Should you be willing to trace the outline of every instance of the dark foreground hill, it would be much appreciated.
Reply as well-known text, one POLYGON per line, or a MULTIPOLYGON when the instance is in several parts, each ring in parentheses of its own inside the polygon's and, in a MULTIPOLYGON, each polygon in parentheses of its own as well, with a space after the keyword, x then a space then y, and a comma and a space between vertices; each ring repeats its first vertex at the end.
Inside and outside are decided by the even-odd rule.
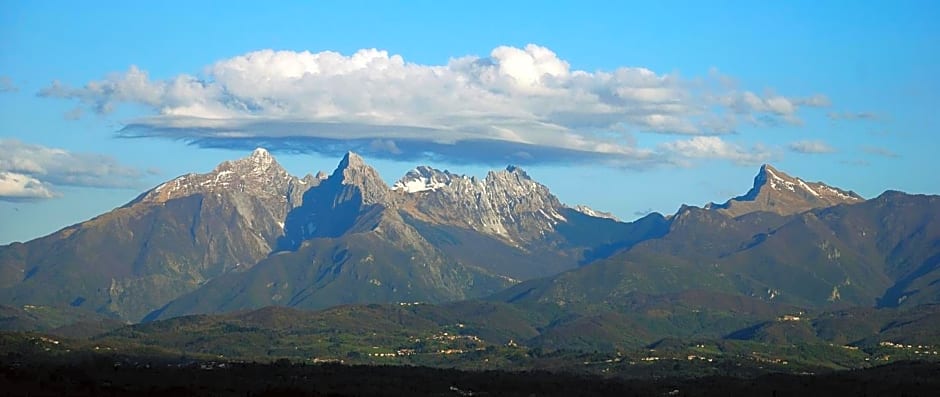
POLYGON ((735 363, 774 372, 818 372, 824 370, 861 368, 902 360, 940 360, 940 305, 925 305, 907 309, 858 309, 817 313, 789 311, 755 300, 745 312, 735 296, 695 295, 635 296, 625 308, 582 312, 560 309, 550 305, 522 308, 504 303, 471 301, 440 305, 355 305, 312 311, 276 307, 221 315, 194 315, 116 328, 91 336, 64 333, 54 329, 41 333, 4 333, 2 351, 24 355, 35 352, 63 355, 73 351, 100 351, 178 359, 266 362, 283 359, 298 363, 339 362, 375 365, 418 365, 472 369, 543 369, 595 373, 635 372, 637 367, 668 363, 694 366, 686 369, 700 376, 724 373, 722 368, 735 363), (722 301, 726 303, 703 304, 699 300, 722 301))
MULTIPOLYGON (((93 336, 60 336, 47 333, 0 333, 0 389, 11 395, 91 395, 114 394, 181 395, 675 395, 865 395, 929 395, 937 385, 940 342, 940 305, 924 305, 911 308, 863 308, 821 313, 803 313, 750 298, 693 293, 660 296, 631 295, 617 310, 570 311, 550 305, 523 308, 501 302, 471 301, 439 305, 350 305, 315 311, 275 307, 221 315, 193 315, 116 328, 93 336)), ((6 310, 7 321, 26 326, 42 324, 42 315, 6 310)))
POLYGON ((940 387, 940 364, 923 362, 902 362, 856 371, 846 371, 813 375, 763 374, 752 376, 734 376, 682 377, 680 373, 659 377, 616 378, 607 376, 557 373, 548 371, 466 371, 420 367, 374 366, 348 366, 337 364, 297 365, 284 362, 271 364, 239 363, 223 366, 205 363, 151 363, 132 365, 103 355, 66 363, 53 361, 7 362, 0 368, 0 389, 6 395, 55 395, 88 396, 108 395, 189 396, 271 396, 288 395, 333 396, 609 396, 908 396, 935 396, 940 387))

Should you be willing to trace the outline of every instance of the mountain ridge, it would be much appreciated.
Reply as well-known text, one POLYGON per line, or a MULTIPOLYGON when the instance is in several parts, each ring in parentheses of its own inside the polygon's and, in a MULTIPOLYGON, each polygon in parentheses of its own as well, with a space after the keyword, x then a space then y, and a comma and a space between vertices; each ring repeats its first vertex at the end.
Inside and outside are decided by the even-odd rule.
POLYGON ((684 207, 672 219, 669 232, 661 238, 648 240, 588 266, 545 278, 523 282, 495 295, 494 299, 510 302, 525 300, 542 303, 577 304, 614 300, 631 292, 660 293, 702 288, 812 308, 834 308, 854 306, 881 307, 911 306, 938 302, 940 294, 940 240, 940 196, 916 195, 887 192, 875 198, 856 204, 825 207, 786 216, 768 212, 754 212, 733 218, 721 212, 694 207, 684 207))
POLYGON ((623 224, 574 212, 559 202, 544 186, 532 180, 521 168, 511 166, 480 179, 453 174, 422 165, 405 176, 413 179, 387 187, 374 169, 354 153, 348 153, 329 177, 305 193, 302 205, 289 212, 277 254, 260 262, 254 269, 208 282, 205 286, 148 315, 148 319, 199 312, 217 312, 276 304, 318 309, 335 304, 398 301, 442 301, 472 298, 491 294, 523 278, 542 276, 577 267, 583 255, 598 255, 600 245, 621 246, 659 232, 655 226, 623 224), (572 237, 582 228, 591 228, 599 242, 574 241, 572 237), (479 260, 480 249, 498 253, 495 264, 479 260), (521 259, 522 267, 502 263, 508 258, 521 259), (282 286, 282 290, 268 293, 270 286, 282 286), (465 243, 477 248, 469 251, 462 248, 465 243), (574 229, 558 228, 563 223, 574 229))
POLYGON ((789 215, 813 209, 841 204, 851 204, 861 202, 865 199, 852 191, 847 191, 833 187, 821 182, 807 182, 800 178, 791 176, 778 170, 769 164, 763 164, 754 179, 753 185, 750 190, 743 195, 732 198, 722 204, 710 203, 704 207, 725 213, 732 217, 740 216, 751 212, 762 211, 772 212, 782 215, 789 215))
POLYGON ((115 210, 33 241, 0 247, 0 304, 67 305, 132 321, 188 314, 250 309, 278 304, 315 309, 341 304, 426 301, 441 302, 489 296, 523 302, 521 297, 573 304, 607 302, 633 292, 655 294, 700 289, 814 307, 870 303, 886 306, 940 301, 930 278, 937 272, 933 247, 935 205, 930 196, 918 200, 902 193, 882 195, 867 201, 854 193, 817 182, 805 182, 765 164, 760 169, 749 192, 722 205, 684 206, 668 218, 656 213, 625 223, 583 206, 569 207, 522 169, 511 165, 477 178, 419 165, 390 186, 359 154, 347 152, 330 175, 292 177, 266 149, 258 148, 245 158, 223 162, 206 174, 185 174, 157 186, 115 210), (591 291, 578 280, 597 280, 611 289, 591 291), (41 284, 62 285, 53 291, 36 288, 41 284), (547 281, 566 286, 567 291, 555 290, 547 281), (879 240, 852 237, 859 233, 879 240))

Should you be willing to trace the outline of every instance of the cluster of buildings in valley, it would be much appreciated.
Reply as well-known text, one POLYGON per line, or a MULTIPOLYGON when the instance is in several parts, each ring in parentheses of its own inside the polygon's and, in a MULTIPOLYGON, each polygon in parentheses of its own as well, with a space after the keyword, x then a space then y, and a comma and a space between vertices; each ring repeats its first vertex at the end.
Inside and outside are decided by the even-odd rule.
MULTIPOLYGON (((392 351, 371 352, 366 354, 368 357, 377 358, 389 358, 411 356, 418 354, 433 354, 444 355, 463 354, 472 351, 484 350, 486 342, 476 335, 466 335, 444 331, 440 331, 426 338, 412 336, 408 338, 409 342, 413 343, 417 346, 410 348, 399 348, 392 351), (436 342, 435 346, 424 344, 427 342, 436 342)), ((464 324, 458 323, 454 325, 457 328, 465 328, 464 324)), ((403 303, 399 304, 405 306, 409 306, 413 303, 403 303)), ((372 346, 372 349, 382 349, 378 346, 372 346)), ((423 303, 415 302, 415 305, 423 303)))
POLYGON ((938 355, 938 351, 934 349, 928 345, 915 345, 899 343, 895 343, 890 341, 883 341, 879 343, 879 346, 884 347, 889 347, 899 349, 909 350, 913 350, 913 354, 924 355, 938 355))

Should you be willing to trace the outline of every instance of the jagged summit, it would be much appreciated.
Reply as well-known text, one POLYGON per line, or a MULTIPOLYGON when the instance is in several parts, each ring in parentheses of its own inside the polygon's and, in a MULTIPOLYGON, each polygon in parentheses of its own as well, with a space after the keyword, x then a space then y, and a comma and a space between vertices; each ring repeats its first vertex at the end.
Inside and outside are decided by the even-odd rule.
POLYGON ((373 177, 380 179, 377 171, 366 163, 364 159, 355 152, 349 151, 344 156, 338 164, 329 178, 338 178, 345 181, 344 184, 355 183, 351 179, 359 180, 364 177, 369 178, 373 177))
POLYGON ((502 170, 488 172, 485 178, 470 177, 436 169, 426 166, 420 166, 410 171, 392 186, 393 197, 404 203, 403 208, 415 218, 438 224, 448 224, 470 229, 506 240, 517 242, 537 239, 552 231, 558 223, 567 221, 562 213, 566 208, 546 187, 531 179, 521 168, 510 166, 502 170))
POLYGON ((355 168, 360 167, 367 166, 364 159, 356 153, 349 150, 344 156, 337 167, 340 169, 355 168))
POLYGON ((172 199, 198 194, 220 193, 231 194, 235 193, 246 194, 256 197, 263 197, 280 202, 299 200, 303 190, 293 186, 307 185, 318 182, 311 178, 299 179, 289 174, 266 149, 259 147, 243 158, 221 162, 210 172, 202 174, 190 173, 170 180, 145 193, 133 202, 165 202, 172 199))
MULTIPOLYGON (((296 249, 303 240, 312 236, 335 236, 347 229, 355 219, 350 217, 343 227, 311 226, 311 219, 346 211, 353 214, 375 205, 409 213, 414 217, 436 224, 445 224, 467 228, 506 240, 517 242, 536 240, 554 231, 557 224, 568 222, 564 214, 568 209, 543 185, 534 180, 520 167, 510 165, 503 169, 488 172, 484 178, 456 174, 421 165, 410 171, 391 187, 386 184, 377 171, 355 152, 347 152, 329 176, 323 172, 300 179, 292 176, 278 164, 275 158, 265 148, 257 148, 247 157, 221 163, 210 173, 184 175, 159 186, 143 196, 139 201, 160 202, 196 194, 219 196, 220 200, 231 201, 234 193, 262 199, 265 207, 298 211, 284 222, 283 230, 287 235, 283 248, 296 249)), ((593 216, 614 218, 608 214, 593 211, 593 216)))
POLYGON ((769 185, 770 189, 777 191, 784 191, 795 192, 825 201, 835 202, 842 201, 850 202, 864 200, 861 196, 851 191, 847 191, 829 186, 821 182, 807 182, 797 177, 793 177, 779 170, 768 164, 764 164, 755 178, 755 184, 752 189, 761 189, 769 185))
POLYGON ((367 164, 363 158, 351 151, 346 153, 333 172, 323 183, 333 186, 343 185, 344 186, 354 186, 358 189, 364 204, 385 204, 387 200, 387 192, 389 189, 387 185, 381 178, 378 172, 372 167, 367 164))
POLYGON ((731 199, 723 204, 708 204, 706 208, 720 211, 735 217, 751 212, 764 211, 787 215, 801 212, 815 208, 821 208, 846 203, 858 203, 865 199, 853 192, 833 187, 821 182, 807 182, 800 178, 791 176, 768 164, 763 164, 754 179, 753 185, 749 191, 743 195, 731 199))
POLYGON ((256 168, 262 169, 266 169, 273 166, 280 167, 275 158, 265 149, 261 147, 258 147, 246 158, 234 161, 237 162, 244 162, 249 163, 256 168))
POLYGON ((278 173, 282 172, 286 172, 269 152, 262 147, 258 147, 248 156, 240 159, 223 162, 215 169, 225 168, 226 164, 231 169, 238 171, 243 171, 256 174, 271 171, 278 173))
POLYGON ((253 150, 249 157, 250 158, 259 158, 257 159, 271 158, 273 157, 265 148, 261 147, 257 147, 257 148, 253 150))
POLYGON ((408 193, 414 193, 432 191, 442 188, 450 184, 454 178, 465 178, 467 177, 452 174, 448 171, 441 171, 428 166, 420 166, 410 171, 392 186, 392 190, 408 193))
POLYGON ((500 185, 507 186, 513 184, 523 183, 523 181, 532 181, 531 177, 521 168, 510 164, 503 170, 489 172, 483 180, 459 174, 454 174, 446 170, 442 171, 429 166, 422 165, 411 170, 407 173, 392 186, 392 190, 407 193, 416 193, 434 191, 444 188, 453 184, 458 180, 464 180, 475 186, 484 186, 487 182, 502 181, 500 185))
POLYGON ((507 172, 511 174, 519 176, 521 178, 528 179, 526 180, 531 180, 531 177, 520 167, 513 165, 508 165, 505 170, 507 172))

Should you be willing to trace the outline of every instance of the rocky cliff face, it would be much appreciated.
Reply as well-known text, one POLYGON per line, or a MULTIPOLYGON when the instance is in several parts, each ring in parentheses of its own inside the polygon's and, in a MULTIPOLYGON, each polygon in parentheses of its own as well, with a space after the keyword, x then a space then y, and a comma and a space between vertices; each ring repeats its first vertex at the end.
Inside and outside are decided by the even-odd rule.
POLYGON ((164 205, 168 201, 197 195, 209 199, 208 206, 229 206, 247 223, 248 229, 257 233, 261 240, 255 250, 259 259, 273 249, 278 238, 283 235, 284 221, 289 211, 303 204, 303 194, 310 188, 318 185, 325 178, 308 175, 301 179, 290 175, 275 159, 269 152, 262 148, 258 148, 245 158, 221 163, 211 172, 204 174, 187 174, 162 184, 140 196, 124 207, 136 207, 152 205, 164 205))
POLYGON ((247 272, 214 280, 198 290, 181 297, 150 316, 154 319, 194 313, 218 312, 261 307, 274 304, 308 308, 322 308, 346 303, 413 302, 436 302, 477 297, 492 293, 511 284, 510 279, 476 267, 466 265, 439 249, 402 218, 403 197, 397 195, 382 181, 377 172, 354 153, 348 153, 329 177, 305 193, 302 205, 295 208, 286 216, 285 233, 278 246, 278 251, 247 272))
POLYGON ((285 233, 277 247, 280 251, 298 249, 304 240, 321 237, 338 237, 350 231, 361 219, 362 215, 372 209, 379 211, 394 204, 388 198, 390 189, 382 180, 376 170, 366 164, 360 156, 351 152, 346 154, 332 174, 323 180, 314 188, 307 191, 302 200, 303 204, 297 207, 287 215, 284 228, 285 233))
POLYGON ((402 209, 415 218, 437 223, 467 228, 514 243, 530 242, 541 238, 553 231, 556 225, 567 220, 561 212, 567 208, 544 186, 533 180, 519 167, 509 166, 505 170, 490 172, 482 179, 453 174, 428 167, 420 167, 408 173, 393 186, 402 209))
POLYGON ((300 203, 296 201, 304 189, 297 187, 318 184, 317 178, 307 175, 303 180, 290 175, 267 150, 258 147, 248 157, 236 160, 222 162, 211 172, 204 174, 187 174, 162 184, 140 196, 129 204, 146 203, 162 203, 172 199, 198 194, 217 193, 239 193, 261 199, 269 200, 272 207, 282 206, 286 209, 300 203))
POLYGON ((807 182, 799 178, 788 175, 770 166, 765 164, 760 169, 754 180, 753 187, 744 195, 732 199, 723 204, 710 204, 705 208, 713 209, 733 217, 759 211, 772 212, 781 215, 788 215, 803 212, 811 209, 828 207, 840 204, 853 204, 861 202, 865 199, 853 192, 844 190, 827 185, 821 182, 807 182))

